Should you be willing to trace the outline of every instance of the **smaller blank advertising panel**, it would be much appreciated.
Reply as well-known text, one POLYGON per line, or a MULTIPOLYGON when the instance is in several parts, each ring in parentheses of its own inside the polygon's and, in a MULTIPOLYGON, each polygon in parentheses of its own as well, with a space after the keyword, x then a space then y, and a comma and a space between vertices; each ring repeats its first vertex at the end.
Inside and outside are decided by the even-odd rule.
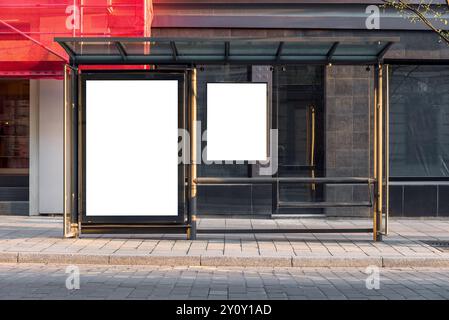
POLYGON ((86 128, 85 174, 86 216, 177 216, 178 210, 178 80, 86 80, 86 106, 85 110, 86 128))
POLYGON ((268 131, 267 118, 267 83, 207 83, 207 149, 206 156, 208 161, 263 161, 267 159, 268 140, 267 129, 268 131))

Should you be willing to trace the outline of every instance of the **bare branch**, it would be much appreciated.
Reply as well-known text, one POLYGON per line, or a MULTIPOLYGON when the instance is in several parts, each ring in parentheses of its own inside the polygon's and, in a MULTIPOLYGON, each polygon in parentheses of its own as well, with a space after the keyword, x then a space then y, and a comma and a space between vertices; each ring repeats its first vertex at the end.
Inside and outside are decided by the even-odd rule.
MULTIPOLYGON (((447 24, 447 20, 441 18, 441 13, 435 11, 431 8, 430 4, 421 3, 420 6, 416 7, 403 0, 383 0, 385 4, 395 8, 402 12, 404 11, 404 9, 412 13, 427 26, 431 30, 439 35, 441 39, 445 41, 449 46, 449 33, 445 31, 434 26, 434 24, 424 15, 429 12, 434 14, 435 18, 437 18, 443 23, 447 24), (420 11, 420 8, 424 8, 424 13, 420 11)), ((415 22, 415 16, 410 19, 413 22, 415 22)), ((446 0, 447 5, 449 6, 449 0, 446 0)))

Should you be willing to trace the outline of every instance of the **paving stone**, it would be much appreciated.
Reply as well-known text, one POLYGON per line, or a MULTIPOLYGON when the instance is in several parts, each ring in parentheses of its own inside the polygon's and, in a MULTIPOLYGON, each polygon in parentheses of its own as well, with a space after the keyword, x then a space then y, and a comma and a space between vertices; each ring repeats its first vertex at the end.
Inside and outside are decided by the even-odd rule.
MULTIPOLYGON (((148 264, 171 266, 205 265, 210 266, 252 266, 283 267, 293 266, 300 267, 365 267, 369 265, 389 267, 449 267, 449 252, 441 251, 422 242, 422 240, 449 241, 449 219, 418 220, 390 218, 390 234, 381 242, 373 243, 370 234, 255 234, 209 235, 199 234, 196 241, 184 240, 177 235, 84 235, 79 239, 62 239, 62 219, 57 217, 35 217, 3 216, 0 222, 0 262, 88 264, 115 264, 119 265, 148 264)), ((371 223, 370 219, 296 219, 281 220, 265 219, 248 219, 199 219, 199 227, 218 227, 222 228, 241 227, 242 223, 247 223, 249 228, 284 227, 333 228, 366 226, 371 223)))

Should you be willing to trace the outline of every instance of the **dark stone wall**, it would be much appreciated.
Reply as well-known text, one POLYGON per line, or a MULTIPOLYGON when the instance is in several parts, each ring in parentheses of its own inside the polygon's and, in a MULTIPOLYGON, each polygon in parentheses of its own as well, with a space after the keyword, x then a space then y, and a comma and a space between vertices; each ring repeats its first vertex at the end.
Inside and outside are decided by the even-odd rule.
MULTIPOLYGON (((370 133, 373 121, 372 117, 374 89, 373 82, 373 70, 367 71, 365 66, 342 66, 334 65, 327 68, 325 82, 326 151, 325 159, 327 176, 332 177, 352 176, 363 177, 372 175, 372 137, 370 133)), ((220 37, 299 37, 303 38, 330 37, 340 38, 351 37, 395 37, 399 40, 391 47, 385 58, 398 60, 449 59, 449 46, 440 42, 437 35, 428 31, 378 31, 356 30, 310 30, 280 29, 233 29, 219 28, 213 29, 189 28, 152 28, 152 37, 201 37, 205 38, 220 37)), ((445 186, 436 187, 431 184, 420 189, 415 186, 391 186, 390 193, 391 214, 398 216, 447 215, 449 210, 446 200, 449 188, 445 186), (420 197, 418 202, 416 196, 420 197)), ((215 190, 214 195, 209 195, 210 202, 201 207, 201 213, 208 214, 212 212, 226 213, 233 212, 239 214, 269 213, 271 206, 271 193, 265 189, 260 192, 255 192, 251 188, 243 187, 229 191, 232 199, 223 199, 220 208, 213 208, 217 196, 223 196, 222 190, 215 190)), ((325 191, 325 201, 336 201, 355 202, 368 200, 368 191, 366 186, 326 186, 325 191)), ((369 216, 372 211, 368 208, 340 208, 324 210, 327 216, 369 216)))
MULTIPOLYGON (((301 0, 253 0, 249 1, 235 0, 219 0, 199 1, 189 0, 175 1, 153 0, 154 14, 152 25, 159 28, 228 28, 305 29, 311 30, 315 29, 356 30, 366 30, 367 19, 371 14, 366 12, 367 5, 377 5, 380 10, 379 28, 386 30, 428 30, 427 26, 423 23, 418 22, 414 23, 404 18, 404 14, 395 8, 381 6, 385 1, 373 0, 317 0, 313 1, 301 0)), ((446 29, 444 23, 434 18, 432 22, 436 28, 446 29)), ((419 0, 409 0, 408 3, 423 3, 419 0)), ((444 3, 444 1, 439 0, 432 3, 444 3)), ((426 5, 433 2, 429 0, 426 5)), ((434 5, 433 9, 439 11, 434 5)))
MULTIPOLYGON (((372 173, 372 137, 370 133, 372 126, 372 111, 374 87, 373 82, 373 70, 367 71, 365 66, 331 66, 326 69, 326 134, 326 177, 369 177, 372 173)), ((368 186, 338 185, 327 185, 326 190, 326 201, 339 202, 353 202, 368 201, 368 186)), ((369 215, 371 211, 367 208, 328 208, 325 213, 330 216, 340 216, 369 215)))

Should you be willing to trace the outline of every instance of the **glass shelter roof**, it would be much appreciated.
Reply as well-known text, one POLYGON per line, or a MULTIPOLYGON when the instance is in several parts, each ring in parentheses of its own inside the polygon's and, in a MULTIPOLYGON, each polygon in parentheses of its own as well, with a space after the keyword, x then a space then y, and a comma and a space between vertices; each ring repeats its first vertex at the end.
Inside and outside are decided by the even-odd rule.
POLYGON ((63 47, 70 57, 73 64, 168 64, 173 65, 231 63, 238 64, 293 64, 310 63, 325 64, 329 63, 342 64, 374 64, 380 62, 392 44, 399 40, 392 38, 356 38, 346 37, 341 39, 320 37, 310 38, 281 38, 277 39, 267 38, 260 39, 220 38, 213 39, 183 38, 156 38, 140 37, 136 38, 116 37, 93 38, 89 37, 76 37, 72 38, 54 38, 63 47))

